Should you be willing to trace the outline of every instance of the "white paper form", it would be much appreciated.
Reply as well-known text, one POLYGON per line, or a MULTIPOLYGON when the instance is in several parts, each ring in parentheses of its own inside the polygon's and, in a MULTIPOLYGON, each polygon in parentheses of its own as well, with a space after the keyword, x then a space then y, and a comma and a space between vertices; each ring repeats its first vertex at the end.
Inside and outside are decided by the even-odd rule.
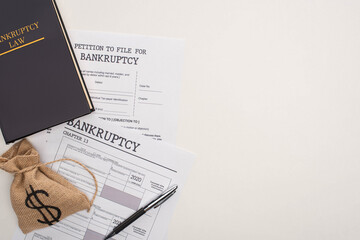
POLYGON ((182 40, 110 33, 101 32, 69 31, 70 38, 85 81, 93 102, 96 109, 95 114, 100 117, 109 121, 118 122, 123 126, 139 131, 143 134, 158 140, 164 140, 171 143, 175 143, 176 139, 177 119, 182 67, 184 50, 184 44, 182 40))
MULTIPOLYGON (((20 240, 38 240, 42 239, 63 240, 101 240, 117 225, 162 192, 174 184, 178 184, 180 192, 194 157, 190 154, 164 142, 159 142, 134 133, 103 120, 89 116, 75 120, 54 128, 45 147, 42 138, 43 132, 33 136, 29 139, 40 154, 41 161, 68 158, 78 160, 87 166, 96 176, 99 186, 97 197, 90 212, 82 211, 72 215, 50 227, 24 235, 18 230, 13 239, 20 240)), ((159 208, 151 210, 112 239, 123 240, 164 239, 168 226, 171 214, 174 209, 179 194, 178 192, 159 208)), ((86 171, 76 164, 64 161, 52 165, 52 169, 60 174, 85 193, 90 199, 94 191, 94 184, 92 178, 86 171)), ((41 200, 46 204, 46 199, 41 200)))

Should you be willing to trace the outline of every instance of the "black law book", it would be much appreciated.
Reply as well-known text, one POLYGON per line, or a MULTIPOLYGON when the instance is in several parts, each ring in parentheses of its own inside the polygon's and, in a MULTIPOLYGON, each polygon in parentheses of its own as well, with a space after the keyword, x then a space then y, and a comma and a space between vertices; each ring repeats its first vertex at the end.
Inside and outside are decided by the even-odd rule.
POLYGON ((0 15, 0 125, 5 141, 9 143, 45 129, 92 112, 94 108, 78 65, 58 9, 54 0, 5 0, 1 2, 0 15))

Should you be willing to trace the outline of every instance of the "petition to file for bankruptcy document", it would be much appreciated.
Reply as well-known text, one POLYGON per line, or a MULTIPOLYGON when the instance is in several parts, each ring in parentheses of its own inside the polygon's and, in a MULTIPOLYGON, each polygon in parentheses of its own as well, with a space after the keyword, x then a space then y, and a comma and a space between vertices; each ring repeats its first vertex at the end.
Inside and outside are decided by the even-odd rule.
POLYGON ((175 143, 176 135, 179 99, 184 48, 184 44, 182 40, 110 33, 78 31, 69 31, 71 41, 89 92, 96 109, 95 114, 99 117, 114 122, 118 122, 122 126, 139 131, 144 135, 159 140, 175 143))

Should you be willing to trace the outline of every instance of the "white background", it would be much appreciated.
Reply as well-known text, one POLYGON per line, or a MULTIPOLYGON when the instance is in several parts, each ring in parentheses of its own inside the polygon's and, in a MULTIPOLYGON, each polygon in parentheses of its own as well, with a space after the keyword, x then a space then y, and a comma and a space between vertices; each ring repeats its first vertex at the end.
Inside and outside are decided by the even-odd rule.
MULTIPOLYGON (((180 1, 168 0, 57 0, 67 28, 182 38, 186 40, 186 49, 179 122, 178 145, 196 153, 198 156, 176 210, 169 231, 169 240, 197 239, 264 239, 268 240, 309 239, 339 240, 360 238, 360 67, 360 2, 353 0, 217 0, 180 1)), ((16 218, 11 208, 9 193, 12 175, 0 171, 0 229, 1 239, 10 239, 16 224, 16 218)), ((4 152, 8 147, 0 140, 0 152, 4 152)))

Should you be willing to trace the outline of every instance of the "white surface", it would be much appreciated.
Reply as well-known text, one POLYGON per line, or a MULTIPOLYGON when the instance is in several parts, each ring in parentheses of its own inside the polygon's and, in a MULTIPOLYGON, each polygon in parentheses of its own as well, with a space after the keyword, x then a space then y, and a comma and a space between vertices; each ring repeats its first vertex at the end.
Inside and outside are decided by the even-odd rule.
MULTIPOLYGON (((178 145, 195 152, 198 156, 176 210, 169 231, 169 240, 198 239, 275 239, 322 239, 331 240, 360 238, 360 149, 358 145, 360 140, 360 71, 360 2, 345 0, 296 0, 211 1, 135 0, 131 1, 111 0, 96 1, 92 0, 58 0, 67 27, 76 29, 110 31, 180 38, 186 39, 186 48, 181 107, 179 122, 178 145)), ((12 176, 0 171, 0 231, 4 239, 10 239, 16 221, 10 205, 8 192, 12 176)), ((3 143, 0 149, 5 150, 3 143)))

